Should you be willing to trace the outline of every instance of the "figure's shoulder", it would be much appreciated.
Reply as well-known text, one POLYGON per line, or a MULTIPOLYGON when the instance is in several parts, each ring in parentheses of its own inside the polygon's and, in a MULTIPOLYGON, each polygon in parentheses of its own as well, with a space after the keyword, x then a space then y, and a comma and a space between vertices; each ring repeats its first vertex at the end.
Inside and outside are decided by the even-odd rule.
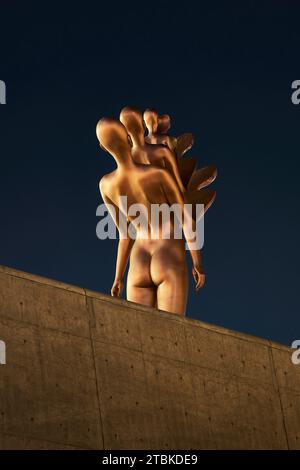
POLYGON ((165 155, 165 150, 166 146, 162 144, 156 143, 155 144, 145 143, 145 149, 148 155, 153 158, 163 158, 165 155))
POLYGON ((168 150, 168 148, 166 144, 167 143, 162 142, 158 142, 155 146, 156 149, 161 151, 168 150))
POLYGON ((143 165, 144 169, 143 170, 146 176, 150 179, 154 179, 157 181, 164 178, 165 173, 168 173, 166 169, 162 167, 155 164, 146 165, 143 165))
POLYGON ((99 188, 101 193, 108 193, 110 190, 113 179, 114 181, 116 170, 113 171, 113 172, 106 174, 100 179, 99 184, 99 188))
POLYGON ((164 156, 168 155, 172 153, 170 149, 167 144, 167 138, 166 140, 153 146, 154 148, 155 146, 155 151, 160 154, 164 156))
POLYGON ((159 158, 163 158, 170 162, 176 160, 176 157, 174 153, 169 147, 167 144, 168 143, 163 144, 159 144, 154 147, 157 147, 157 154, 161 157, 159 158))
POLYGON ((137 164, 136 167, 137 174, 136 175, 138 180, 143 184, 143 182, 147 183, 148 182, 165 186, 169 184, 169 179, 172 177, 167 169, 163 167, 159 166, 155 164, 137 164))

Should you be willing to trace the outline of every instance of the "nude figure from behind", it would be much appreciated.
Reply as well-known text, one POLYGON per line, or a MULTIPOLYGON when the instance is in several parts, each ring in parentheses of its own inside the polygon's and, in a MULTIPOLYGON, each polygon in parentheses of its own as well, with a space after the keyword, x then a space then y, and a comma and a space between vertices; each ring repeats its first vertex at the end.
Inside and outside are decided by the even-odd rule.
MULTIPOLYGON (((115 278, 111 292, 113 296, 121 296, 127 262, 130 256, 130 264, 127 281, 127 300, 150 306, 179 315, 185 315, 188 289, 188 277, 185 244, 184 239, 175 239, 173 223, 170 219, 170 239, 151 239, 151 218, 150 213, 152 204, 179 204, 181 211, 185 210, 182 195, 174 179, 167 170, 147 164, 139 164, 134 162, 131 152, 132 148, 132 143, 124 126, 118 121, 108 118, 103 118, 98 122, 96 131, 101 147, 112 155, 116 162, 117 166, 116 170, 102 178, 99 185, 102 197, 120 231, 119 221, 120 212, 124 211, 120 203, 120 196, 127 196, 128 208, 135 203, 143 204, 149 216, 149 225, 145 228, 136 227, 136 239, 121 237, 119 241, 115 278)), ((204 283, 205 277, 201 264, 200 251, 193 248, 190 252, 193 264, 193 274, 197 291, 204 283)), ((186 226, 186 217, 184 217, 183 230, 189 247, 193 247, 186 226)), ((134 218, 124 214, 127 218, 127 224, 134 222, 134 218)), ((159 234, 163 227, 159 227, 159 234)))

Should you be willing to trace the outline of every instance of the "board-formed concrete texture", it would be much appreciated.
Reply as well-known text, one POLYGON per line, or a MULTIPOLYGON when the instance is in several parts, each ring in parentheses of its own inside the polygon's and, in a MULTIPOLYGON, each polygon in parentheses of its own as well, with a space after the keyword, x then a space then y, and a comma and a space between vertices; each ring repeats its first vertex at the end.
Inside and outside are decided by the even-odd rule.
POLYGON ((291 361, 292 350, 282 345, 190 319, 169 314, 90 291, 0 266, 0 339, 6 344, 6 364, 0 365, 0 449, 262 449, 300 449, 300 365, 293 365, 291 361))

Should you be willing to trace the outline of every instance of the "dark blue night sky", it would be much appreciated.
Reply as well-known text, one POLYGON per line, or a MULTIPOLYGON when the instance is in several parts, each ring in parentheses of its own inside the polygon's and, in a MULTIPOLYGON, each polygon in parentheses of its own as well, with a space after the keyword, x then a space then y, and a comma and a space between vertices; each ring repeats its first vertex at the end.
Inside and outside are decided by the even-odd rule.
POLYGON ((198 157, 201 166, 213 163, 218 165, 217 200, 205 219, 205 244, 203 256, 207 277, 206 287, 198 294, 190 291, 188 316, 288 344, 300 337, 300 262, 299 235, 300 107, 291 103, 291 82, 300 78, 300 7, 295 1, 193 2, 97 2, 40 2, 5 0, 0 5, 0 79, 7 83, 7 106, 0 106, 0 150, 1 160, 0 183, 1 207, 0 264, 108 293, 114 277, 116 241, 98 241, 95 234, 97 205, 101 202, 98 190, 98 180, 115 166, 110 156, 99 149, 95 135, 95 124, 102 115, 118 116, 120 109, 127 104, 143 109, 150 106, 173 117, 173 136, 188 131, 194 132, 196 143, 190 154, 198 157))

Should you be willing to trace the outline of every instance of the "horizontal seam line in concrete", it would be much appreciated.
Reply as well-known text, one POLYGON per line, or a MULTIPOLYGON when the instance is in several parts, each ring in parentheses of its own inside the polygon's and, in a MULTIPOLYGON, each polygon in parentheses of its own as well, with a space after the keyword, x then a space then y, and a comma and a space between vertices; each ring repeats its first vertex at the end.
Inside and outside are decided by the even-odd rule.
MULTIPOLYGON (((189 362, 185 360, 176 359, 168 356, 157 354, 143 350, 144 349, 140 350, 128 347, 116 342, 117 343, 108 342, 97 339, 93 339, 94 342, 102 344, 109 344, 113 346, 117 346, 121 348, 125 349, 129 351, 141 353, 142 358, 143 357, 144 361, 149 362, 145 356, 146 355, 159 358, 159 359, 163 359, 170 360, 177 363, 181 365, 187 365, 196 367, 200 369, 213 371, 214 372, 218 372, 222 374, 222 370, 223 370, 197 364, 194 362, 189 362)), ((226 376, 225 374, 220 378, 237 378, 241 379, 250 380, 256 382, 256 379, 249 376, 242 376, 228 373, 226 376)), ((273 382, 262 382, 260 379, 259 382, 268 385, 273 385, 273 382)))
POLYGON ((84 336, 76 334, 72 332, 55 328, 51 327, 44 326, 39 323, 34 323, 27 321, 21 320, 6 316, 1 314, 0 317, 0 322, 3 321, 9 321, 24 325, 26 327, 32 327, 39 328, 55 332, 66 335, 73 336, 73 337, 83 339, 90 340, 90 336, 84 336))
POLYGON ((280 386, 279 384, 279 391, 286 392, 284 391, 288 392, 292 392, 296 395, 299 395, 300 397, 300 389, 291 388, 286 386, 280 386))
MULTIPOLYGON (((89 340, 91 336, 87 335, 88 336, 79 335, 69 331, 55 328, 41 325, 40 323, 35 323, 28 321, 21 320, 3 315, 1 314, 0 318, 0 322, 5 320, 15 322, 19 322, 17 323, 29 327, 42 328, 42 329, 51 331, 77 338, 89 340)), ((252 343, 256 343, 254 340, 242 337, 237 334, 230 334, 222 333, 219 331, 213 331, 219 334, 229 336, 241 340, 252 343)), ((107 341, 99 339, 92 337, 94 341, 98 341, 104 343, 119 345, 120 347, 120 343, 116 341, 108 340, 107 341)), ((281 347, 275 348, 269 344, 257 343, 268 348, 281 350, 285 350, 285 348, 279 348, 281 347)), ((125 348, 134 351, 142 351, 142 347, 139 349, 133 348, 123 345, 121 346, 125 348)), ((197 326, 205 330, 207 329, 201 326, 197 326)), ((88 317, 87 319, 87 326, 88 324, 88 317)), ((156 355, 160 357, 164 356, 156 355)), ((207 330, 212 331, 208 329, 208 327, 207 330)))
MULTIPOLYGON (((91 383, 96 386, 96 379, 85 375, 83 375, 77 371, 76 372, 76 378, 78 377, 86 382, 91 383)), ((28 370, 29 367, 26 365, 14 362, 10 362, 8 365, 13 368, 14 367, 16 366, 22 369, 24 369, 28 370)), ((93 413, 93 411, 87 409, 88 413, 93 413)), ((41 401, 37 400, 38 403, 41 401)), ((41 404, 43 401, 42 399, 41 404)))
MULTIPOLYGON (((6 317, 0 316, 0 321, 8 321, 17 322, 25 327, 31 327, 57 333, 68 336, 89 341, 102 343, 103 344, 110 344, 114 346, 118 346, 132 352, 137 352, 149 354, 163 359, 170 359, 179 363, 182 364, 186 363, 187 364, 210 370, 218 371, 220 369, 216 369, 209 367, 201 366, 194 362, 172 358, 172 357, 159 354, 155 354, 151 352, 147 352, 147 350, 143 349, 143 345, 141 342, 141 347, 140 349, 123 345, 121 345, 118 341, 114 341, 110 339, 100 339, 96 337, 84 336, 80 336, 70 332, 50 327, 43 326, 39 324, 31 323, 6 317)), ((283 387, 296 392, 297 392, 297 389, 291 389, 288 387, 283 387)), ((268 346, 266 347, 272 349, 272 347, 268 346)), ((235 377, 241 377, 240 375, 235 377)))
MULTIPOLYGON (((5 431, 2 434, 2 435, 7 436, 16 437, 16 438, 32 440, 40 442, 47 442, 64 446, 64 445, 70 447, 75 447, 76 449, 80 449, 85 446, 74 445, 76 444, 71 444, 64 442, 59 442, 54 440, 46 439, 42 439, 32 436, 34 435, 27 435, 10 433, 5 431)), ((94 448, 92 447, 87 446, 86 448, 89 449, 94 450, 94 448)))

